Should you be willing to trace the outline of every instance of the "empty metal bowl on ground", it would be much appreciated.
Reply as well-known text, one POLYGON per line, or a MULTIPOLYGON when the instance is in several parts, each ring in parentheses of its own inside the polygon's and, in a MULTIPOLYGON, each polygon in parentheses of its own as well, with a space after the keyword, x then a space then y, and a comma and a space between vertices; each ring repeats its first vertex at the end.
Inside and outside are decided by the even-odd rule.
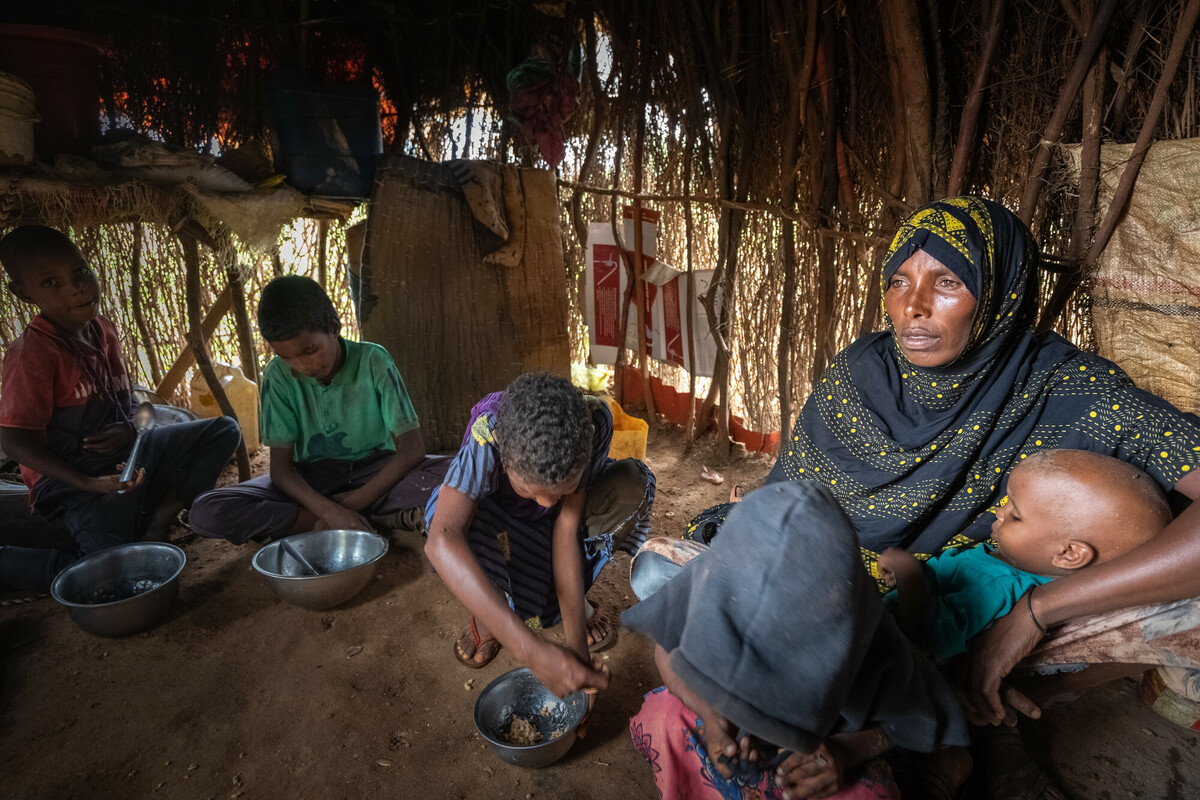
POLYGON ((478 731, 501 759, 516 766, 530 768, 543 767, 556 761, 566 754, 576 740, 575 730, 586 713, 588 705, 587 693, 579 691, 560 701, 527 668, 521 667, 505 673, 494 680, 479 694, 474 709, 474 721, 478 731), (543 741, 530 745, 513 745, 507 740, 514 715, 520 716, 537 728, 543 741))
POLYGON ((708 549, 707 545, 689 540, 666 537, 654 537, 646 540, 635 555, 630 566, 630 579, 631 587, 639 600, 645 600, 682 570, 689 561, 708 549))
POLYGON ((351 530, 326 530, 292 535, 275 541, 259 550, 253 558, 253 567, 266 578, 273 591, 285 602, 311 609, 325 609, 341 604, 359 593, 372 579, 378 561, 387 553, 389 545, 384 537, 371 532, 351 530))
POLYGON ((72 620, 86 632, 103 636, 124 636, 146 629, 162 619, 169 611, 178 596, 178 580, 186 562, 186 554, 173 544, 154 542, 138 542, 112 547, 89 555, 72 564, 57 575, 51 586, 52 597, 67 608, 72 620))

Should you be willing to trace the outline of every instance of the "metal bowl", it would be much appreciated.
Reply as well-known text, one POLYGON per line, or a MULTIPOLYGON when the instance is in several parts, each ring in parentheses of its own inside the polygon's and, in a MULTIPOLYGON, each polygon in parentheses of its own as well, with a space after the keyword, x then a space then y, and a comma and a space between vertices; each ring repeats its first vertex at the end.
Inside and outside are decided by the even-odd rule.
POLYGON ((561 700, 552 694, 527 668, 521 667, 505 673, 494 680, 479 694, 474 709, 474 721, 478 731, 502 760, 519 767, 538 768, 555 762, 568 752, 576 739, 575 730, 587 711, 588 701, 586 693, 579 691, 561 700), (510 744, 506 739, 514 714, 534 724, 542 737, 541 743, 525 746, 510 744))
POLYGON ((70 565, 56 576, 51 587, 52 597, 67 608, 72 620, 86 632, 103 636, 125 636, 150 627, 166 616, 178 595, 178 579, 186 562, 186 556, 180 548, 166 543, 140 542, 115 546, 89 555, 70 565))
POLYGON ((288 603, 311 609, 325 609, 341 604, 356 595, 371 581, 378 561, 387 553, 389 545, 385 538, 375 533, 352 530, 327 530, 297 534, 275 541, 259 550, 253 558, 253 568, 264 576, 275 594, 288 603))
POLYGON ((652 537, 645 541, 633 558, 630 567, 630 579, 631 587, 639 600, 645 600, 683 570, 684 566, 698 555, 709 549, 707 545, 689 540, 685 540, 666 537, 652 537))

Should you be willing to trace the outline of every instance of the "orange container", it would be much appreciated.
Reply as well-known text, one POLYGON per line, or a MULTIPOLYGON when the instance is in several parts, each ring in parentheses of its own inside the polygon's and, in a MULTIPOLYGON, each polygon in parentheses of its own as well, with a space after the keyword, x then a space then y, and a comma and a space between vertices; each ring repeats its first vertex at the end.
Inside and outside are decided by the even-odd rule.
POLYGON ((645 421, 626 414, 621 406, 614 400, 609 398, 608 403, 613 416, 614 429, 609 451, 609 457, 616 459, 630 458, 645 459, 649 424, 645 421))

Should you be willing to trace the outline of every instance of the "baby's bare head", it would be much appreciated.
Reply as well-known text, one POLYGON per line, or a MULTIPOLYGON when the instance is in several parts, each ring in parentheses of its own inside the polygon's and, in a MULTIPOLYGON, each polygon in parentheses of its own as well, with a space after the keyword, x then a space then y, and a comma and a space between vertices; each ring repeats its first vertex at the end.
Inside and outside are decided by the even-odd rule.
POLYGON ((1117 458, 1083 450, 1046 450, 1034 453, 1020 463, 1009 478, 1010 494, 1023 488, 1029 497, 1024 505, 1027 515, 1038 513, 1051 516, 1061 539, 1084 544, 1092 552, 1080 563, 1063 566, 1069 569, 1109 560, 1134 548, 1151 538, 1171 521, 1171 513, 1163 492, 1148 474, 1117 458))

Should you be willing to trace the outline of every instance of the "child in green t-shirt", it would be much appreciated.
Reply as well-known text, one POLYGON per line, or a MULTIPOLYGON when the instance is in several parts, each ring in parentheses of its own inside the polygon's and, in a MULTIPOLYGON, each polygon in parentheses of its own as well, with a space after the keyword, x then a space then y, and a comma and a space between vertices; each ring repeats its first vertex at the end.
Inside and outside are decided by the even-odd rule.
MULTIPOLYGON (((441 479, 441 461, 426 458, 419 423, 403 381, 389 353, 377 344, 348 341, 339 335, 341 324, 332 303, 318 283, 306 277, 294 275, 277 278, 264 288, 257 315, 261 333, 277 354, 262 374, 260 426, 263 441, 270 449, 270 474, 204 494, 192 506, 188 524, 201 535, 242 544, 314 529, 373 529, 370 518, 402 519, 406 510, 420 508, 441 479)), ((410 515, 415 523, 421 519, 419 510, 410 515)))

